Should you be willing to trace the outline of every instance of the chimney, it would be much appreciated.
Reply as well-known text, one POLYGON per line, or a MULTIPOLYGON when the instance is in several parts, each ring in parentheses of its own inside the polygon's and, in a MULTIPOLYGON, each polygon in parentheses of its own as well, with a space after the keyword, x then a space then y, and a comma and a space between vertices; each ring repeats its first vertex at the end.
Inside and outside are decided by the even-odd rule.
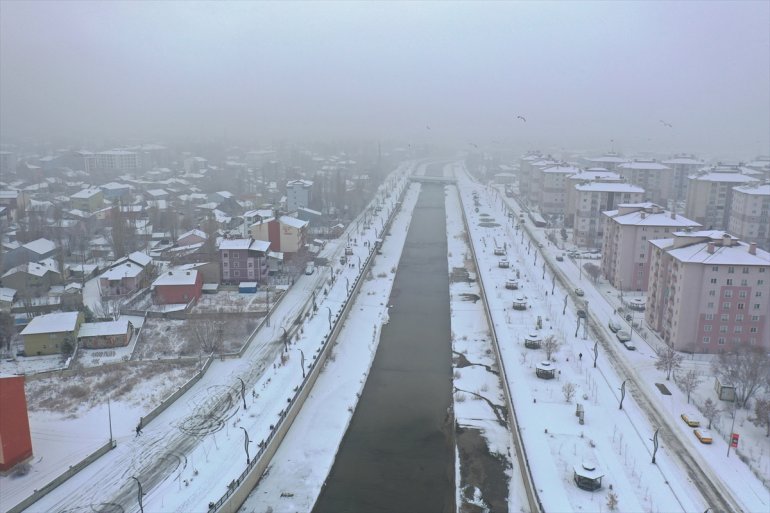
POLYGON ((676 212, 672 211, 671 214, 671 219, 674 220, 676 219, 676 212))
POLYGON ((757 246, 756 242, 751 242, 748 249, 749 254, 754 255, 756 255, 756 250, 757 246))
POLYGON ((722 239, 722 246, 725 247, 730 247, 732 244, 732 240, 729 234, 725 233, 724 232, 722 239))
POLYGON ((172 275, 172 271, 170 271, 169 270, 168 275, 172 275))
POLYGON ((715 250, 715 243, 713 242, 708 242, 707 250, 709 254, 713 254, 715 250))
POLYGON ((645 219, 646 217, 646 212, 643 211, 639 214, 641 215, 641 219, 645 219))

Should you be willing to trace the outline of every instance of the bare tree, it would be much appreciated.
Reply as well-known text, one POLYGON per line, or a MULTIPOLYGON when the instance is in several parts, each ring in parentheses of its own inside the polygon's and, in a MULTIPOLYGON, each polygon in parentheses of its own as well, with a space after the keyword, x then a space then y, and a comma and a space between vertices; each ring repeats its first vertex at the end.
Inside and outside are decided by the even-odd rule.
POLYGON ((720 354, 718 359, 712 365, 714 373, 722 382, 730 384, 735 387, 736 399, 740 407, 746 407, 748 402, 756 391, 766 383, 768 379, 767 375, 770 364, 770 356, 757 346, 737 346, 733 352, 720 354))
POLYGON ((610 511, 614 511, 617 509, 619 501, 616 493, 612 491, 610 491, 607 495, 607 501, 606 503, 607 507, 610 511))
POLYGON ((590 262, 583 264, 583 267, 587 274, 593 279, 594 283, 597 282, 601 274, 601 268, 596 265, 590 262))
POLYGON ((660 370, 666 373, 666 380, 670 380, 671 374, 680 368, 683 360, 683 356, 667 345, 665 345, 656 347, 655 351, 657 358, 655 365, 656 369, 660 370))
POLYGON ((716 421, 722 412, 715 402, 709 397, 704 403, 702 412, 704 416, 708 421, 708 429, 711 429, 712 422, 716 421))
POLYGON ((691 393, 699 386, 702 381, 702 376, 694 369, 689 370, 678 378, 675 375, 675 380, 687 394, 687 400, 689 405, 691 393))
POLYGON ((11 342, 15 333, 14 318, 9 313, 0 311, 0 347, 8 351, 10 350, 11 342))
POLYGON ((202 353, 207 354, 213 354, 221 351, 223 323, 206 319, 199 319, 190 323, 192 333, 202 353))
POLYGON ((562 387, 562 391, 566 402, 570 403, 574 396, 576 392, 576 388, 574 384, 570 382, 566 382, 562 387))
POLYGON ((759 427, 766 427, 766 437, 770 437, 770 391, 767 398, 760 398, 755 401, 754 417, 750 419, 752 423, 759 427))
POLYGON ((543 340, 542 346, 546 353, 546 359, 550 360, 552 355, 556 353, 560 350, 562 344, 560 340, 553 335, 550 335, 543 340))

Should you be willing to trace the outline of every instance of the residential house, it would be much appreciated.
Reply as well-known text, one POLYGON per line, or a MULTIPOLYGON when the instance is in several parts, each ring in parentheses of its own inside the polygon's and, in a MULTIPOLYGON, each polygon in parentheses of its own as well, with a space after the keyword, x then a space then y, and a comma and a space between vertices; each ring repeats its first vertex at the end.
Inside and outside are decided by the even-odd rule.
POLYGON ((137 251, 116 261, 103 273, 99 277, 99 286, 102 297, 119 297, 128 295, 145 286, 146 281, 149 277, 149 273, 148 266, 152 263, 152 259, 149 255, 137 251))
POLYGON ((71 343, 74 349, 78 329, 83 321, 83 312, 63 312, 46 314, 34 317, 21 332, 24 343, 25 354, 29 356, 55 354, 61 353, 66 342, 71 343))
POLYGON ((101 188, 91 188, 83 189, 70 196, 70 205, 72 209, 82 210, 88 212, 94 212, 104 206, 104 194, 101 188))
POLYGON ((128 346, 135 329, 132 323, 126 319, 119 319, 115 321, 86 323, 81 324, 78 334, 78 340, 81 348, 88 349, 101 349, 128 346))
POLYGON ((202 292, 203 280, 202 274, 195 270, 185 270, 175 269, 161 274, 151 285, 153 301, 156 304, 187 304, 198 300, 202 292))
POLYGON ((291 180, 286 184, 287 195, 287 202, 286 207, 289 212, 294 212, 301 207, 309 207, 312 200, 312 192, 313 182, 309 180, 291 180))
POLYGON ((221 283, 237 284, 243 281, 255 281, 259 282, 265 280, 268 272, 266 254, 271 246, 271 241, 249 239, 224 239, 220 241, 219 248, 221 268, 221 283))
POLYGON ((249 229, 252 238, 258 240, 269 241, 271 250, 287 253, 296 253, 303 249, 307 239, 307 231, 308 221, 303 221, 299 219, 288 216, 281 216, 278 218, 265 218, 251 225, 249 229))
POLYGON ((573 241, 579 246, 597 248, 601 247, 604 227, 601 215, 603 211, 615 209, 620 203, 638 203, 642 201, 645 189, 626 183, 612 182, 591 182, 575 186, 576 194, 576 204, 573 214, 574 222, 573 241))
POLYGON ((40 262, 33 262, 20 265, 10 269, 2 275, 2 282, 3 286, 16 289, 20 297, 37 297, 45 294, 49 290, 51 286, 63 282, 63 277, 59 271, 58 264, 52 259, 47 259, 40 262))
POLYGON ((58 250, 56 245, 53 241, 43 238, 41 238, 33 241, 28 242, 9 251, 5 252, 2 259, 3 269, 7 269, 31 262, 39 262, 46 259, 56 257, 58 250))

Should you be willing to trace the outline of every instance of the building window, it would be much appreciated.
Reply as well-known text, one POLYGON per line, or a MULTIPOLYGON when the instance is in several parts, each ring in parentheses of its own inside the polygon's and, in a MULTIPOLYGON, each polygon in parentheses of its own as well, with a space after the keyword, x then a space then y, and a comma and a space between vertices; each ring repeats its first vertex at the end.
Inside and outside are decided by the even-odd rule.
POLYGON ((229 264, 228 262, 224 262, 223 265, 223 267, 227 268, 228 266, 229 268, 229 264))
POLYGON ((234 259, 239 259, 240 255, 241 254, 237 252, 232 255, 233 260, 234 259))
POLYGON ((744 318, 743 314, 736 314, 735 319, 736 322, 741 322, 745 319, 744 318))
POLYGON ((224 251, 223 253, 223 257, 226 258, 228 258, 229 255, 227 251, 224 251))
POLYGON ((761 295, 761 291, 756 291, 755 296, 756 297, 761 297, 762 293, 761 295))
POLYGON ((733 285, 733 281, 732 278, 728 278, 726 281, 726 285, 729 285, 727 286, 733 285))
POLYGON ((754 308, 755 310, 759 310, 760 308, 760 304, 756 303, 755 305, 754 303, 754 308))
POLYGON ((725 343, 725 338, 723 337, 719 337, 718 342, 719 345, 724 345, 725 343))
POLYGON ((734 274, 735 268, 732 266, 728 266, 728 274, 734 274))
POLYGON ((723 325, 721 325, 719 331, 721 333, 727 333, 727 326, 723 325))
POLYGON ((758 332, 758 328, 756 327, 751 327, 750 329, 750 333, 756 333, 758 332))
POLYGON ((740 310, 744 309, 745 304, 741 302, 737 304, 738 310, 740 310))
POLYGON ((713 302, 709 302, 707 305, 707 308, 712 309, 714 308, 714 304, 713 302))
POLYGON ((712 328, 712 325, 704 325, 704 332, 711 332, 712 328))
POLYGON ((717 283, 717 279, 715 278, 711 278, 710 283, 715 284, 717 283))
POLYGON ((742 298, 746 298, 747 294, 745 290, 741 290, 743 291, 739 291, 739 297, 742 298))
POLYGON ((718 266, 712 266, 712 271, 714 272, 718 272, 719 268, 718 266))
POLYGON ((741 286, 747 286, 747 281, 746 279, 742 279, 741 282, 741 286))
POLYGON ((741 340, 740 337, 734 337, 733 339, 733 343, 736 344, 740 344, 741 340))
POLYGON ((742 273, 744 274, 748 274, 749 272, 749 268, 747 267, 743 267, 742 269, 742 273))
POLYGON ((728 322, 729 320, 729 315, 727 314, 722 314, 720 318, 720 321, 723 322, 728 322))
POLYGON ((710 337, 706 336, 704 336, 703 339, 702 338, 704 344, 709 344, 710 342, 710 337))
POLYGON ((759 316, 755 315, 752 315, 751 317, 751 321, 757 321, 759 320, 759 316))
POLYGON ((708 294, 708 295, 713 297, 714 295, 715 297, 715 290, 710 290, 708 294))
POLYGON ((706 314, 705 316, 705 320, 713 320, 713 314, 706 314))
POLYGON ((757 280, 757 285, 763 285, 764 281, 760 279, 761 280, 757 280))
POLYGON ((240 273, 239 270, 235 270, 234 272, 233 270, 233 276, 237 278, 238 277, 240 277, 240 273))
POLYGON ((724 297, 727 298, 731 298, 732 296, 732 290, 725 290, 724 293, 724 297))
POLYGON ((751 337, 749 340, 749 342, 751 345, 755 345, 756 343, 756 339, 755 337, 751 337))
POLYGON ((729 310, 731 307, 731 302, 723 302, 722 307, 723 310, 729 310))
POLYGON ((734 333, 742 333, 742 326, 738 325, 740 326, 735 326, 734 331, 734 333))

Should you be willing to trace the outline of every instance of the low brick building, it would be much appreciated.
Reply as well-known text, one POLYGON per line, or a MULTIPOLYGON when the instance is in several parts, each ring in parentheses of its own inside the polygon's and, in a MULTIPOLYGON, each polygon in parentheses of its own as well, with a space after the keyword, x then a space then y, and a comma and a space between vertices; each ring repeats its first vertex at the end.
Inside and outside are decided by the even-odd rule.
POLYGON ((78 335, 78 339, 81 347, 85 349, 99 349, 121 347, 128 345, 134 332, 134 327, 132 323, 125 319, 118 319, 117 321, 86 323, 81 325, 78 335))
POLYGON ((203 280, 202 274, 196 270, 181 270, 177 269, 165 273, 159 276, 153 283, 151 288, 152 292, 153 300, 155 304, 186 304, 199 299, 202 292, 203 280))

